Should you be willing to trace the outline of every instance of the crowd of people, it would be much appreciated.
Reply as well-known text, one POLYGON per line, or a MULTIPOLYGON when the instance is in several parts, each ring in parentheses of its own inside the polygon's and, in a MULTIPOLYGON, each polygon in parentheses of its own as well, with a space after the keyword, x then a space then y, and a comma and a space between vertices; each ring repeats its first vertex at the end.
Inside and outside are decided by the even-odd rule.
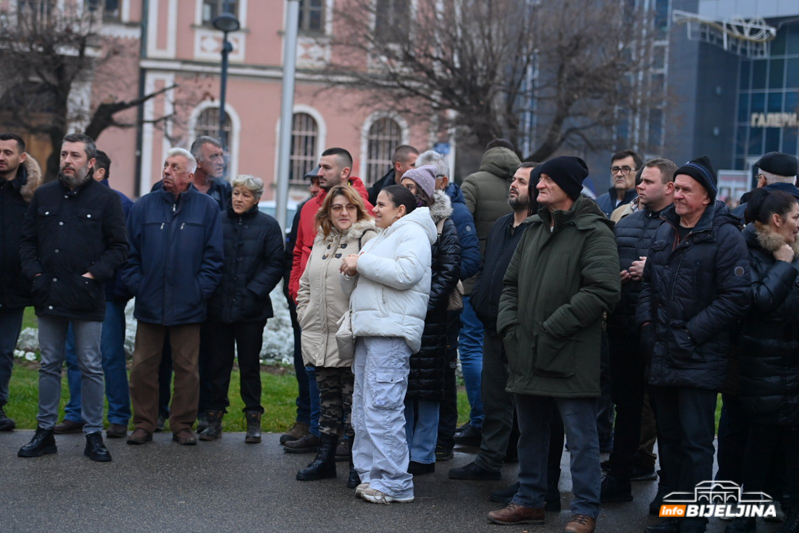
MULTIPOLYGON (((394 152, 392 169, 369 190, 352 172, 353 158, 343 147, 324 150, 317 167, 307 174, 312 197, 299 207, 287 238, 275 220, 257 209, 265 184, 246 174, 225 182, 222 146, 215 138, 199 137, 189 149, 169 149, 159 184, 135 203, 110 188, 111 161, 88 136, 70 133, 62 142, 58 179, 46 184, 19 135, 0 133, 0 207, 3 218, 0 261, 0 431, 16 427, 5 411, 14 350, 26 305, 36 307, 41 352, 38 427, 19 457, 57 453, 55 433, 84 432, 86 456, 95 461, 112 460, 102 436, 104 396, 109 400, 107 438, 126 438, 129 445, 143 445, 168 424, 174 441, 186 446, 221 437, 234 358, 238 358, 248 444, 261 442, 261 386, 259 356, 265 324, 272 315, 270 294, 282 279, 294 326, 298 390, 296 423, 279 439, 286 452, 316 454, 295 478, 303 482, 336 477, 336 460, 350 460, 347 484, 364 501, 381 504, 414 502, 414 478, 435 472, 436 462, 451 460, 456 443, 480 448, 472 462, 448 472, 452 480, 499 480, 504 463, 518 461, 518 482, 490 493, 504 507, 487 515, 496 524, 539 524, 562 507, 558 483, 564 443, 569 452, 573 497, 566 533, 594 532, 601 504, 632 502, 632 480, 659 480, 650 512, 656 515, 669 492, 687 492, 715 477, 770 495, 782 508, 780 533, 799 532, 799 358, 799 196, 796 157, 767 153, 756 163, 758 185, 733 212, 719 198, 714 164, 704 155, 680 166, 663 157, 644 161, 632 150, 611 156, 612 188, 595 200, 584 193, 587 164, 578 157, 560 156, 541 163, 520 161, 510 142, 498 138, 487 146, 479 171, 454 184, 445 156, 403 145, 394 152), (124 307, 135 297, 136 339, 128 385, 124 349, 124 307), (469 422, 458 428, 456 372, 459 357, 470 408, 469 422), (67 361, 70 398, 64 420, 57 420, 63 362, 67 361), (719 393, 723 399, 716 451, 716 410, 719 393)), ((705 532, 707 517, 666 517, 645 529, 649 533, 705 532)), ((756 518, 738 516, 725 527, 728 533, 756 532, 756 518)))

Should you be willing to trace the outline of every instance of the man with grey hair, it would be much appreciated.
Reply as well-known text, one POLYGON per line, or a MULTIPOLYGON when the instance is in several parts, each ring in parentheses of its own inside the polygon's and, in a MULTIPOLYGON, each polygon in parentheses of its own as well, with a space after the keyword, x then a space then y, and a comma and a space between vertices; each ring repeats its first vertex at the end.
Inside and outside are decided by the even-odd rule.
POLYGON ((223 257, 223 247, 218 205, 209 197, 190 186, 197 163, 191 153, 181 148, 173 148, 168 152, 163 171, 163 190, 147 194, 135 204, 128 219, 128 233, 131 246, 130 258, 123 272, 123 281, 136 298, 135 317, 138 323, 130 382, 135 429, 128 439, 128 444, 143 444, 151 440, 158 421, 158 373, 165 337, 169 336, 175 375, 170 424, 174 441, 184 445, 197 444, 191 427, 196 418, 199 392, 198 361, 200 346, 200 325, 206 320, 207 308, 206 301, 214 292, 220 280, 223 257))
MULTIPOLYGON (((449 166, 445 157, 432 149, 421 154, 416 161, 417 166, 431 165, 436 168, 435 188, 445 192, 450 199, 453 211, 451 218, 456 227, 461 246, 460 280, 465 280, 478 273, 481 260, 479 244, 473 218, 466 205, 460 187, 449 179, 449 166)), ((447 349, 449 364, 445 377, 444 399, 440 404, 438 439, 436 450, 437 460, 448 460, 453 456, 454 438, 457 427, 457 401, 456 378, 458 337, 460 329, 460 311, 454 312, 449 312, 447 349)))
MULTIPOLYGON (((224 178, 225 164, 224 153, 220 141, 210 136, 201 136, 193 141, 189 151, 197 163, 191 183, 198 191, 211 197, 218 205, 220 210, 224 211, 231 201, 231 186, 224 178)), ((160 181, 153 185, 151 192, 159 190, 164 186, 160 181)))
POLYGON ((95 461, 110 461, 111 457, 102 440, 104 390, 101 348, 101 333, 105 310, 104 285, 125 262, 128 252, 124 215, 119 197, 115 192, 91 179, 95 164, 96 148, 92 138, 81 134, 69 134, 62 141, 58 179, 38 188, 27 211, 22 232, 20 251, 23 273, 32 281, 33 299, 39 323, 39 341, 41 354, 38 427, 30 443, 18 450, 18 457, 36 457, 57 452, 54 434, 61 393, 61 370, 64 362, 67 330, 71 323, 74 332, 76 353, 80 365, 83 397, 81 416, 86 423, 83 428, 87 443, 83 454, 95 461))
MULTIPOLYGON (((761 157, 754 165, 760 171, 756 174, 757 182, 757 188, 763 188, 770 190, 787 192, 799 200, 799 190, 795 185, 799 165, 795 156, 778 152, 769 152, 761 157)), ((747 203, 750 193, 745 193, 740 200, 741 204, 733 213, 743 221, 747 203)))

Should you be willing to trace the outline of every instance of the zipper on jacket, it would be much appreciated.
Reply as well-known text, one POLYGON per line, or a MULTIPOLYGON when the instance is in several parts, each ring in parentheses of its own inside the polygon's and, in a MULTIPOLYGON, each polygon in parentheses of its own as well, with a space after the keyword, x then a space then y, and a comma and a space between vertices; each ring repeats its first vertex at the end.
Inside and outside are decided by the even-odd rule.
POLYGON ((160 229, 162 230, 164 229, 165 223, 162 223, 160 229))
POLYGON ((176 209, 177 205, 176 203, 173 203, 172 210, 173 214, 176 213, 176 209))
POLYGON ((186 224, 185 222, 181 224, 180 230, 183 230, 186 224))

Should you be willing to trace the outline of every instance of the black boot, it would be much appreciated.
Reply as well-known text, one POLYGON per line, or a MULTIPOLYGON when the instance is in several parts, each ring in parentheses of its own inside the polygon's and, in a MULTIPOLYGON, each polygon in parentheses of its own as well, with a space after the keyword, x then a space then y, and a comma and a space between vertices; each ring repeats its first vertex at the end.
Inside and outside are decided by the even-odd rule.
POLYGON ((246 412, 247 430, 245 438, 245 443, 261 443, 261 413, 254 411, 246 412))
POLYGON ((335 452, 338 440, 338 436, 332 436, 322 433, 320 437, 320 442, 316 458, 306 467, 300 470, 297 474, 296 479, 303 481, 311 481, 326 478, 336 478, 336 472, 335 452))
POLYGON ((204 414, 206 415, 207 425, 199 434, 199 440, 210 441, 215 440, 222 437, 222 423, 223 411, 215 410, 209 410, 204 414))
POLYGON ((545 499, 545 510, 549 512, 561 512, 561 496, 559 490, 560 469, 550 469, 547 474, 547 493, 545 499))
POLYGON ((108 450, 104 444, 102 437, 101 432, 97 432, 86 435, 86 446, 84 451, 84 455, 93 461, 102 462, 110 462, 112 458, 108 450))
POLYGON ((352 449, 354 442, 354 435, 348 439, 348 444, 350 449, 349 462, 349 471, 348 478, 346 486, 351 489, 355 489, 361 482, 358 472, 355 470, 354 465, 352 453, 352 449))
POLYGON ((57 453, 57 449, 53 429, 46 430, 38 426, 35 434, 29 443, 18 450, 18 457, 39 457, 46 454, 53 454, 57 453))
POLYGON ((600 500, 602 503, 617 502, 629 502, 633 500, 630 481, 617 478, 608 472, 601 484, 601 491, 600 500))
POLYGON ((15 428, 15 421, 7 416, 4 410, 3 406, 0 406, 0 431, 13 431, 15 428))

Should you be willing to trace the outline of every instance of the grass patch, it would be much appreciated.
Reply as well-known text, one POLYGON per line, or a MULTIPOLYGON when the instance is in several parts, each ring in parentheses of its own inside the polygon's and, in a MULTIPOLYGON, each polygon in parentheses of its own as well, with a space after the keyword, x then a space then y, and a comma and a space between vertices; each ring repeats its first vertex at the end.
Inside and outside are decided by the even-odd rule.
POLYGON ((23 318, 22 329, 29 328, 38 328, 38 321, 33 307, 27 307, 24 312, 23 318))

